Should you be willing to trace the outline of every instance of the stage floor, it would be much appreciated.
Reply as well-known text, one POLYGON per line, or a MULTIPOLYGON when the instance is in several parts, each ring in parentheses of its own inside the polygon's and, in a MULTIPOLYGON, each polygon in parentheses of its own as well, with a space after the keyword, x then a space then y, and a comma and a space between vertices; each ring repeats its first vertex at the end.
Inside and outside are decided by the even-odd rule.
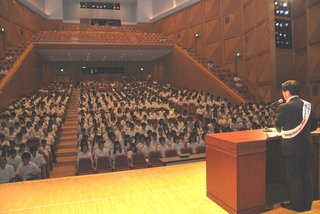
MULTIPOLYGON (((193 214, 197 213, 212 214, 226 214, 228 213, 206 197, 206 174, 205 161, 200 162, 190 163, 162 167, 119 172, 61 178, 49 179, 6 184, 0 185, 0 193, 1 197, 0 206, 0 213, 66 213, 140 213, 150 213, 154 214, 161 213, 176 213, 193 214)), ((283 213, 284 209, 278 208, 271 213, 283 213)))
POLYGON ((110 213, 212 213, 221 214, 228 213, 211 201, 206 195, 205 161, 171 166, 119 172, 61 178, 6 184, 0 186, 0 192, 1 198, 0 212, 5 213, 110 213))

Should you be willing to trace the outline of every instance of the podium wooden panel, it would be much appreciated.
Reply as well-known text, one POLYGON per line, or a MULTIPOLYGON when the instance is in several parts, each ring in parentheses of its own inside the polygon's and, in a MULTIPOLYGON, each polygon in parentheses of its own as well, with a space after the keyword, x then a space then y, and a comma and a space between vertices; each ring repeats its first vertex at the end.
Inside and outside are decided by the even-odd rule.
MULTIPOLYGON (((206 153, 207 195, 208 197, 227 211, 232 214, 255 214, 265 211, 266 199, 266 184, 275 183, 285 183, 285 177, 282 166, 281 151, 281 138, 273 133, 267 133, 260 130, 250 130, 228 133, 210 134, 206 136, 206 153)), ((315 154, 311 165, 315 199, 319 198, 320 186, 319 178, 320 174, 319 166, 320 142, 320 128, 312 134, 315 148, 315 154)))

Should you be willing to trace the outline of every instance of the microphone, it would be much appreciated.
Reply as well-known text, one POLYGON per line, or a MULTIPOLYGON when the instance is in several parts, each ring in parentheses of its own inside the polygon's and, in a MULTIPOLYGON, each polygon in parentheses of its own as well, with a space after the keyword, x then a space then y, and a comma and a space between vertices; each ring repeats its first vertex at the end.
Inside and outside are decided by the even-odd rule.
POLYGON ((281 104, 282 102, 283 104, 283 99, 279 99, 279 100, 274 102, 270 104, 270 107, 281 104))

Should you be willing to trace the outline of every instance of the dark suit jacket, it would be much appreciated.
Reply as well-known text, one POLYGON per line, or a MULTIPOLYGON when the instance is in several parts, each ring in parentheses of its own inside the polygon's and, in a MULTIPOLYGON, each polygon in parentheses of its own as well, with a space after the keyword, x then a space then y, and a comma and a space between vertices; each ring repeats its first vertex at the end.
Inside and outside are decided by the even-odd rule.
MULTIPOLYGON (((313 144, 310 132, 316 130, 318 126, 318 122, 316 114, 313 108, 312 108, 309 119, 303 130, 299 134, 293 138, 289 139, 282 139, 282 155, 308 155, 313 154, 313 144)), ((277 130, 281 132, 281 129, 286 130, 290 130, 294 128, 299 125, 302 121, 302 115, 303 101, 299 97, 295 97, 285 103, 281 104, 278 108, 275 125, 277 130)))

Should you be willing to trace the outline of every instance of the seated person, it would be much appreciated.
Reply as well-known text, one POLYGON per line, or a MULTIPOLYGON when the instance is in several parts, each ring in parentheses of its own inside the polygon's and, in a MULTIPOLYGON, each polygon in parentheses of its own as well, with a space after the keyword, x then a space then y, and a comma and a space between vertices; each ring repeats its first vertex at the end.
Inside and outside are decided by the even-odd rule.
POLYGON ((130 148, 128 152, 127 151, 127 156, 130 161, 131 161, 132 156, 133 154, 138 152, 138 150, 135 144, 133 143, 131 143, 130 146, 130 148))
POLYGON ((13 168, 16 169, 17 169, 18 165, 22 162, 21 159, 21 157, 17 155, 17 151, 14 149, 10 149, 9 151, 9 155, 11 156, 7 157, 7 164, 9 164, 15 167, 13 168))
POLYGON ((40 146, 39 147, 39 151, 40 151, 44 154, 48 156, 49 156, 49 155, 51 152, 51 147, 48 145, 47 144, 46 139, 42 139, 41 142, 40 146))
POLYGON ((154 146, 151 145, 151 141, 150 137, 146 137, 145 140, 145 145, 142 149, 141 151, 145 154, 145 157, 148 157, 150 151, 154 151, 156 150, 154 146))
POLYGON ((180 149, 184 147, 185 146, 181 143, 180 138, 179 136, 175 136, 174 139, 174 141, 171 146, 171 149, 175 149, 178 153, 180 156, 180 149))
POLYGON ((25 180, 23 179, 32 180, 39 179, 41 172, 40 168, 38 167, 36 163, 30 161, 31 157, 31 154, 27 152, 26 152, 21 155, 22 163, 19 164, 16 173, 16 180, 25 180))
POLYGON ((78 161, 83 158, 91 158, 92 161, 92 156, 90 151, 89 150, 88 144, 82 144, 81 146, 81 150, 78 154, 77 159, 78 161))
POLYGON ((164 158, 165 156, 165 150, 169 149, 168 145, 165 143, 165 139, 164 137, 160 137, 159 140, 160 144, 157 145, 156 150, 159 150, 161 153, 164 158))
POLYGON ((36 163, 40 169, 44 164, 45 166, 46 162, 43 156, 44 155, 39 154, 38 152, 38 148, 36 146, 32 146, 30 149, 31 157, 30 161, 31 159, 31 161, 36 163))
POLYGON ((118 154, 124 154, 124 151, 121 147, 121 145, 119 141, 115 141, 114 146, 114 148, 111 152, 111 158, 113 158, 118 154))
POLYGON ((13 181, 15 177, 14 168, 14 167, 8 164, 7 165, 7 161, 6 157, 2 156, 0 158, 0 184, 5 183, 7 183, 13 181))
POLYGON ((109 156, 109 150, 105 148, 104 147, 104 143, 103 141, 99 141, 98 144, 98 150, 97 148, 94 152, 94 159, 96 160, 99 158, 97 157, 105 156, 109 156))

